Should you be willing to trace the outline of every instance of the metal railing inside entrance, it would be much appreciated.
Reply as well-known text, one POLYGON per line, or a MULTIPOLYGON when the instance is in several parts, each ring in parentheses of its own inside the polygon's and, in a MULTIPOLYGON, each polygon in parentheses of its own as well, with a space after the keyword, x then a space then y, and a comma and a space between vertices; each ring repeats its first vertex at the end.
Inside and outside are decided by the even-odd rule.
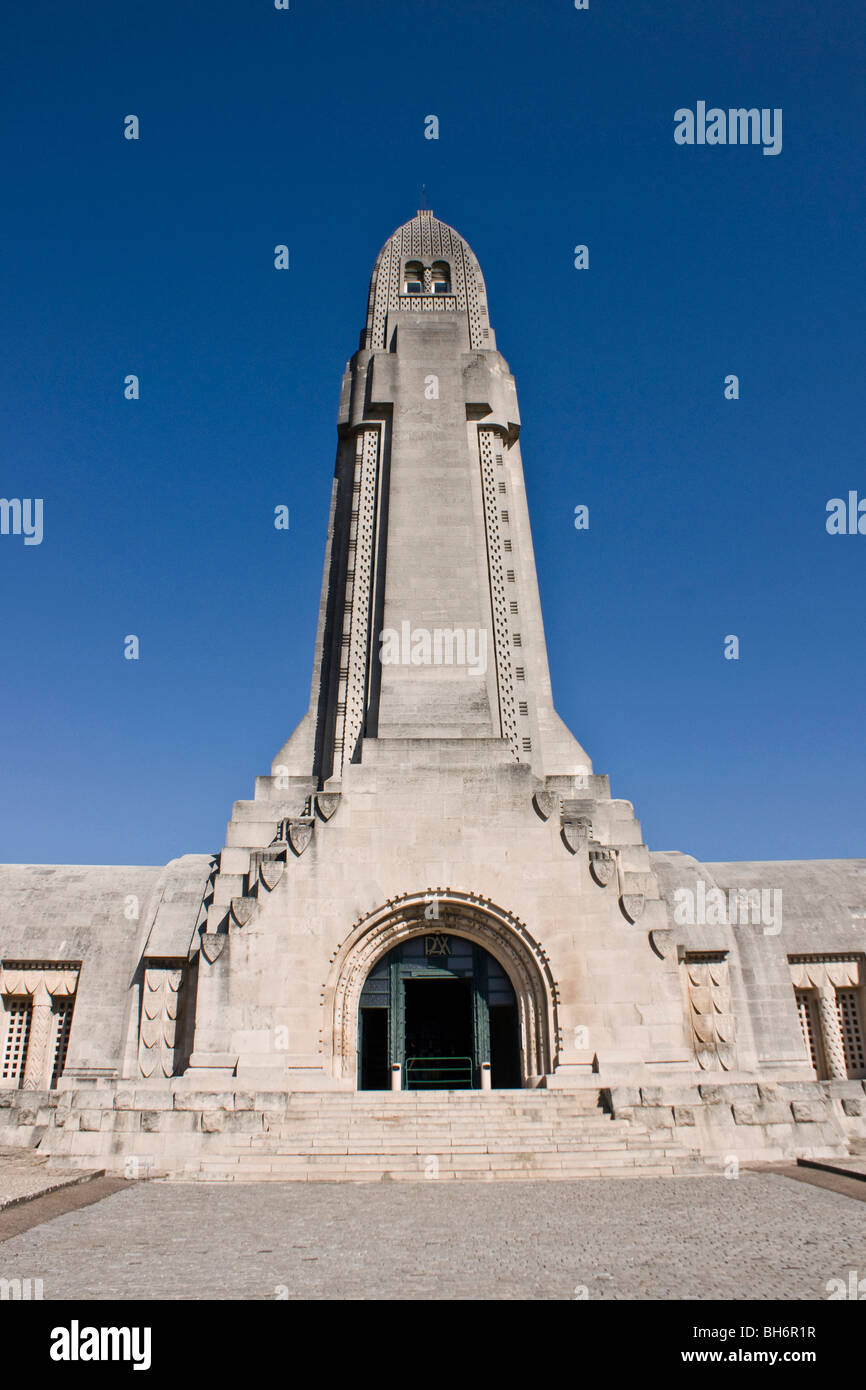
POLYGON ((407 1059, 404 1065, 404 1085, 406 1090, 421 1087, 434 1087, 440 1089, 471 1089, 473 1084, 473 1063, 470 1057, 441 1057, 421 1056, 407 1059))

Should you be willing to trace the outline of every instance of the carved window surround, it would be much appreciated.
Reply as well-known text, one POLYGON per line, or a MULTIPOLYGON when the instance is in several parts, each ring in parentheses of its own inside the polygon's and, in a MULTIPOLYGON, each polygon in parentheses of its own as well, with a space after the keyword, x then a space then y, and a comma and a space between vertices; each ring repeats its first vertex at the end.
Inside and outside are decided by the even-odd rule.
POLYGON ((796 994, 804 1042, 817 1075, 829 1079, 845 1079, 865 1076, 862 1015, 863 960, 861 956, 831 953, 811 956, 799 955, 789 957, 791 980, 796 994))
POLYGON ((39 1091, 52 1088, 62 1073, 80 969, 79 962, 21 961, 0 962, 0 1054, 3 1064, 0 1087, 39 1091))

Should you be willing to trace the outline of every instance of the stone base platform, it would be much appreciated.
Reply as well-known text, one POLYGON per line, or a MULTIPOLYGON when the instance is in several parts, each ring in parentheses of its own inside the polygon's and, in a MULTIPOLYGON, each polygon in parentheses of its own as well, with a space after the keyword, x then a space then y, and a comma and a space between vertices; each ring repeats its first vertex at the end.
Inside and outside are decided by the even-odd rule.
POLYGON ((589 1087, 571 1093, 545 1090, 322 1093, 223 1089, 191 1090, 184 1077, 162 1083, 97 1082, 77 1089, 45 1092, 0 1091, 0 1144, 50 1155, 54 1166, 101 1169, 127 1177, 223 1180, 364 1180, 439 1177, 495 1179, 721 1173, 740 1163, 808 1158, 850 1159, 866 1140, 866 1091, 862 1082, 798 1082, 589 1087))

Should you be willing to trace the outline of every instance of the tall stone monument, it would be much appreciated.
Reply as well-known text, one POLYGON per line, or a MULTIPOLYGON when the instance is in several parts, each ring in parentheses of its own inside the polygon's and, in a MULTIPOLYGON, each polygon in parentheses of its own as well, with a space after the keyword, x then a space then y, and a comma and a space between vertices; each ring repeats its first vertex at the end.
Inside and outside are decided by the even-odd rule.
POLYGON ((389 1092, 431 1096, 467 1091, 559 1093, 563 1117, 588 1107, 645 1135, 660 1132, 702 1154, 844 1153, 864 1136, 863 960, 866 949, 866 860, 702 865, 684 853, 649 854, 630 802, 616 798, 554 709, 524 482, 516 385, 495 341, 480 264, 461 236, 424 209, 387 239, 372 272, 364 331, 342 379, 336 462, 309 710, 247 800, 237 802, 219 855, 186 855, 162 869, 0 867, 1 1102, 5 1092, 42 1094, 41 1111, 19 1099, 0 1110, 26 1140, 72 1155, 222 1153, 231 1133, 269 1135, 269 1114, 291 1110, 291 1097, 389 1092), (143 907, 130 928, 128 899, 143 907))

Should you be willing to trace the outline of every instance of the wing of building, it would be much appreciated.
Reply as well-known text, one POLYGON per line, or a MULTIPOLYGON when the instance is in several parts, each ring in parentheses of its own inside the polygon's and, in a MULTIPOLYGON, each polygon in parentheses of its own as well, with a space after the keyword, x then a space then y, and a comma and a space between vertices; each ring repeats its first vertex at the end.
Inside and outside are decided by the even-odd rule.
MULTIPOLYGON (((630 802, 616 798, 554 709, 523 476, 516 384, 495 342, 481 267, 461 235, 424 210, 389 237, 372 270, 365 327, 342 381, 335 471, 309 710, 249 799, 236 803, 220 853, 186 855, 163 868, 0 866, 0 1134, 76 1160, 141 1158, 168 1171, 202 1172, 207 1162, 277 1153, 303 1096, 299 1122, 342 1123, 350 1097, 375 1108, 464 1101, 545 1106, 557 1135, 576 1117, 575 1152, 602 1120, 676 1156, 847 1154, 866 1139, 863 962, 866 945, 866 860, 702 865, 684 853, 649 853, 630 802)), ((297 1173, 317 1171, 299 1139, 297 1173)))

